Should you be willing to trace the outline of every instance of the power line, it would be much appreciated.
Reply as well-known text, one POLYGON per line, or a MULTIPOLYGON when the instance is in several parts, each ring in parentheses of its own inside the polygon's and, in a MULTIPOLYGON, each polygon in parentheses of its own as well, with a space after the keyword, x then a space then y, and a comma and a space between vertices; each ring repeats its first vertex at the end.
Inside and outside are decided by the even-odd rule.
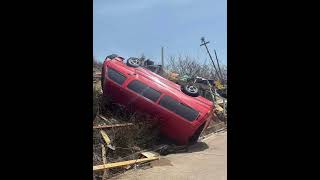
POLYGON ((201 38, 202 44, 199 45, 202 46, 204 45, 207 51, 207 53, 208 53, 213 65, 215 70, 217 73, 219 79, 222 79, 221 74, 220 76, 221 72, 220 74, 216 67, 212 57, 210 53, 206 44, 211 43, 209 41, 205 42, 205 38, 203 37, 201 38))

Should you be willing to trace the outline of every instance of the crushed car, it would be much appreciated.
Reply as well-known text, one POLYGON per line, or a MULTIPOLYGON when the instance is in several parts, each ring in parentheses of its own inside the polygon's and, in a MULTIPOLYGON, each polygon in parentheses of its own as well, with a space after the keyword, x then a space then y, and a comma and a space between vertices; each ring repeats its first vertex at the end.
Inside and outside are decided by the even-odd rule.
POLYGON ((103 95, 112 97, 112 101, 122 105, 130 111, 136 112, 136 111, 148 114, 158 121, 160 128, 160 133, 172 140, 178 145, 195 144, 207 122, 212 116, 214 109, 213 102, 199 96, 199 90, 194 85, 187 85, 181 86, 159 75, 144 67, 139 60, 139 58, 128 58, 126 63, 124 58, 117 55, 110 55, 105 60, 103 64, 101 81, 102 85, 103 95))

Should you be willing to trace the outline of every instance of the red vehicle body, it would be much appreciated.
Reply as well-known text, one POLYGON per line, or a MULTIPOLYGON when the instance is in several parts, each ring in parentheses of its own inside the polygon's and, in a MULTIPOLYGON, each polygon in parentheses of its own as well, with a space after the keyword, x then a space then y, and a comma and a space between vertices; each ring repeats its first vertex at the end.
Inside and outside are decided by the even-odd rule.
POLYGON ((180 85, 170 81, 151 71, 142 67, 131 67, 123 62, 124 59, 120 57, 113 57, 112 59, 108 58, 104 61, 102 72, 102 85, 104 95, 110 95, 114 101, 128 108, 129 107, 134 109, 132 110, 146 113, 159 120, 160 130, 161 133, 178 144, 182 144, 195 143, 204 127, 206 122, 211 116, 213 108, 213 103, 210 101, 200 96, 196 97, 192 97, 182 92, 180 85))

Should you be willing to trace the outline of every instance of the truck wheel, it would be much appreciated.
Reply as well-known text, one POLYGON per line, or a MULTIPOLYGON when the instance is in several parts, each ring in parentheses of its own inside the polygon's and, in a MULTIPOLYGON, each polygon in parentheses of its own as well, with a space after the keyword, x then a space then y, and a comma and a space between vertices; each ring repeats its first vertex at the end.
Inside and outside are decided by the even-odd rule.
POLYGON ((130 57, 127 61, 127 65, 131 67, 134 67, 135 68, 140 66, 140 60, 138 58, 130 57))
POLYGON ((106 59, 109 58, 109 59, 113 59, 117 57, 120 57, 116 54, 112 54, 108 56, 107 55, 106 59))
POLYGON ((182 91, 186 94, 190 96, 195 97, 199 96, 199 90, 196 86, 192 85, 185 85, 182 87, 182 91))

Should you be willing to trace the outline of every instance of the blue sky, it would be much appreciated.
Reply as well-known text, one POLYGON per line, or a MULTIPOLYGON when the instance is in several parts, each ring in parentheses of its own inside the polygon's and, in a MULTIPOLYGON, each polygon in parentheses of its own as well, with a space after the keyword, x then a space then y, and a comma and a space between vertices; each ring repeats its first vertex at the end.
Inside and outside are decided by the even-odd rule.
POLYGON ((212 55, 214 56, 213 50, 216 49, 220 62, 226 65, 227 59, 227 4, 226 0, 93 0, 93 54, 98 61, 103 61, 106 56, 114 53, 123 56, 124 58, 133 57, 140 57, 142 53, 148 58, 152 59, 156 62, 160 62, 161 54, 161 46, 164 46, 164 54, 166 60, 169 56, 188 55, 195 58, 201 63, 205 62, 210 63, 208 55, 204 47, 200 45, 200 39, 203 35, 209 42, 208 47, 212 55))

